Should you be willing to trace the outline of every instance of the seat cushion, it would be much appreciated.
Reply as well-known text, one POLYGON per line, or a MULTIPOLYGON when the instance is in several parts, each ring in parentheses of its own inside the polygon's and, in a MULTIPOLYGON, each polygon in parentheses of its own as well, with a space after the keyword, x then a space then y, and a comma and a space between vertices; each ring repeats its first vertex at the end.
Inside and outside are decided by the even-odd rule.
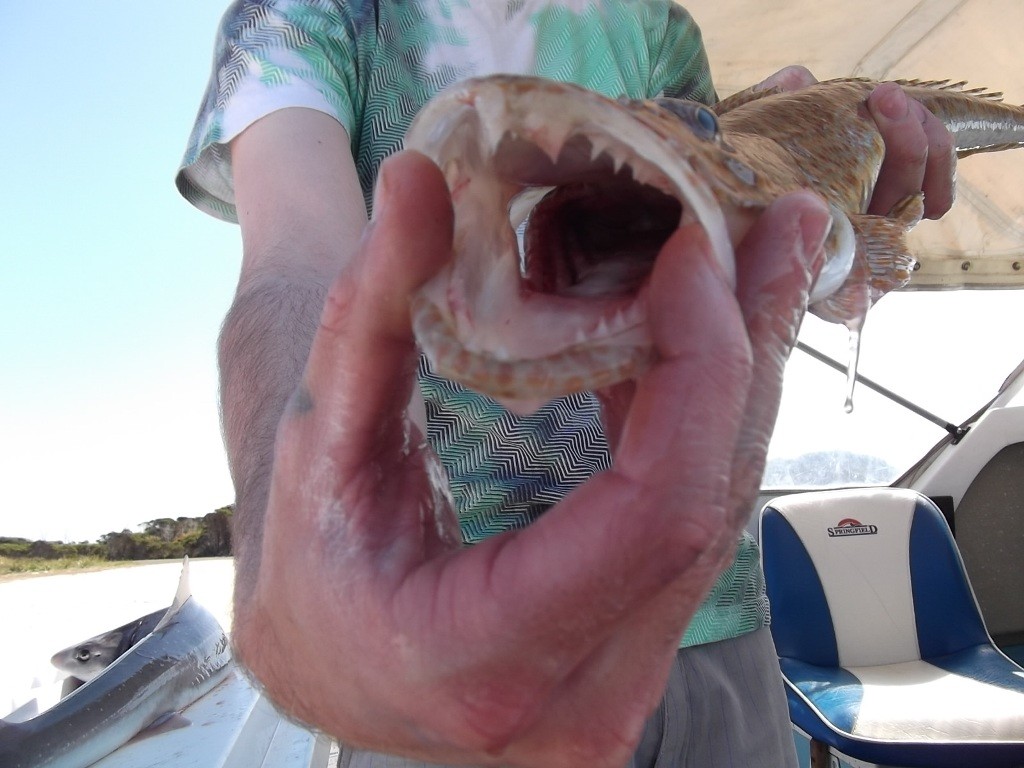
POLYGON ((945 766, 1024 766, 1024 673, 992 647, 980 646, 927 662, 913 661, 875 667, 823 668, 790 659, 781 659, 794 723, 810 735, 856 758, 892 765, 938 768, 945 766))

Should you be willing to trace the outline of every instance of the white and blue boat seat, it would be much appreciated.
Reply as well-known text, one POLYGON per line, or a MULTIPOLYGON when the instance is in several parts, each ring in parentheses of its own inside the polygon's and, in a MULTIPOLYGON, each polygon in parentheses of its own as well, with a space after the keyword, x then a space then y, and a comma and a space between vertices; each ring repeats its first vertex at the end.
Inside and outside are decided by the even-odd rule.
POLYGON ((816 741, 854 759, 901 768, 1024 767, 1024 671, 996 649, 986 629, 950 529, 935 504, 914 490, 889 488, 828 490, 780 497, 765 505, 759 522, 765 575, 772 614, 772 630, 786 686, 793 724, 816 741))

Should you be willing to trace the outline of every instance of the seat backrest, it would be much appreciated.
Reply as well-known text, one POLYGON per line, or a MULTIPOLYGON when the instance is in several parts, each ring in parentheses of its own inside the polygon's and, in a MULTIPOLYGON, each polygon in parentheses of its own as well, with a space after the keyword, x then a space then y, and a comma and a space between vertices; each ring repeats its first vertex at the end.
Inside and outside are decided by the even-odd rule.
POLYGON ((913 490, 883 488, 832 490, 779 497, 766 505, 761 514, 761 537, 766 581, 772 614, 772 631, 779 655, 826 667, 862 667, 933 658, 990 641, 947 524, 934 503, 913 490))
POLYGON ((1024 537, 1020 529, 1021 512, 1024 508, 1024 442, 1018 442, 1006 446, 996 453, 978 473, 965 492, 955 511, 956 539, 967 569, 988 629, 998 642, 1009 644, 1024 644, 1024 537))

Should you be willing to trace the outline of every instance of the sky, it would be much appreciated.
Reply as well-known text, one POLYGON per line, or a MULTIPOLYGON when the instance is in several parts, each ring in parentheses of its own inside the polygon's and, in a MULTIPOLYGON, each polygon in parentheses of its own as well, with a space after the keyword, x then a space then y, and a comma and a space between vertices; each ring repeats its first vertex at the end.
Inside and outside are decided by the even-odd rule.
POLYGON ((4 95, 0 125, 0 292, 0 535, 82 541, 161 517, 200 516, 233 500, 220 438, 216 400, 215 339, 234 287, 239 262, 238 229, 197 212, 177 195, 173 181, 208 75, 221 3, 195 0, 160 3, 98 0, 90 3, 18 3, 5 10, 0 57, 0 90, 4 95))
MULTIPOLYGON (((4 95, 0 125, 0 361, 0 536, 86 541, 160 517, 201 516, 233 500, 218 424, 215 346, 218 328, 232 297, 240 256, 237 228, 197 212, 179 197, 172 183, 208 76, 216 25, 226 3, 208 0, 182 0, 163 4, 99 0, 89 3, 18 3, 6 10, 0 50, 0 90, 4 95)), ((951 420, 961 420, 985 400, 1024 353, 1019 337, 1003 332, 997 354, 981 343, 993 328, 1019 328, 1020 298, 1007 293, 892 296, 872 312, 865 335, 861 370, 951 420)), ((783 457, 832 445, 873 453, 884 443, 893 461, 909 463, 940 437, 942 432, 860 390, 853 416, 843 413, 844 383, 838 375, 823 369, 789 385, 772 451, 783 457)), ((837 357, 845 359, 847 341, 843 329, 809 321, 806 334, 837 357)), ((790 368, 801 373, 809 365, 796 354, 790 368)))

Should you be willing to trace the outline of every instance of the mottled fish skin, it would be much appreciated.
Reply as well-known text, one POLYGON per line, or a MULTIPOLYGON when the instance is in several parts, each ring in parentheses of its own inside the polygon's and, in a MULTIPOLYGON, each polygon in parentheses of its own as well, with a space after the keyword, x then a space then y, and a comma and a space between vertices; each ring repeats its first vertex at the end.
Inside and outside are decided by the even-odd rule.
POLYGON ((112 752, 158 720, 187 706, 217 685, 230 670, 231 654, 228 639, 216 619, 189 595, 186 563, 174 602, 151 633, 108 666, 104 671, 34 718, 18 723, 0 723, 0 765, 4 768, 84 768, 112 752))
MULTIPOLYGON (((881 295, 908 284, 916 261, 905 246, 905 233, 920 220, 923 200, 907 198, 885 216, 866 215, 884 155, 884 145, 864 103, 880 82, 857 77, 824 81, 793 92, 746 90, 717 105, 725 152, 717 157, 719 172, 741 163, 766 178, 756 185, 769 193, 758 195, 759 207, 792 188, 778 170, 781 165, 796 172, 799 184, 814 190, 846 214, 855 231, 857 248, 853 267, 842 288, 811 306, 811 311, 827 320, 846 324, 857 323, 881 295)), ((909 97, 919 102, 945 124, 955 138, 957 156, 1024 147, 1024 108, 1003 103, 1000 94, 978 89, 964 90, 964 82, 897 80, 909 97)), ((723 185, 718 190, 724 205, 749 205, 749 184, 723 185)))
MULTIPOLYGON (((438 373, 525 410, 569 392, 603 387, 641 374, 653 358, 641 288, 661 244, 681 223, 700 223, 725 274, 734 274, 732 250, 763 210, 781 195, 800 188, 812 188, 830 204, 834 224, 826 246, 828 263, 811 296, 811 311, 828 320, 855 326, 881 294, 907 284, 915 263, 905 244, 905 234, 923 215, 922 196, 905 198, 886 217, 866 214, 884 154, 884 143, 864 104, 877 81, 841 78, 789 92, 750 89, 725 100, 714 108, 676 99, 612 100, 573 85, 533 77, 500 75, 464 81, 435 97, 420 113, 407 134, 406 146, 430 156, 445 173, 455 207, 455 238, 452 262, 414 296, 412 312, 416 338, 438 373), (529 215, 522 266, 514 229, 529 215)), ((958 156, 1024 146, 1024 108, 1001 103, 998 94, 963 89, 963 83, 900 81, 907 92, 942 120, 955 137, 958 156)))
POLYGON ((122 626, 87 639, 58 652, 51 657, 51 663, 58 669, 84 682, 90 680, 99 674, 124 653, 151 633, 169 609, 164 608, 136 619, 122 626))

